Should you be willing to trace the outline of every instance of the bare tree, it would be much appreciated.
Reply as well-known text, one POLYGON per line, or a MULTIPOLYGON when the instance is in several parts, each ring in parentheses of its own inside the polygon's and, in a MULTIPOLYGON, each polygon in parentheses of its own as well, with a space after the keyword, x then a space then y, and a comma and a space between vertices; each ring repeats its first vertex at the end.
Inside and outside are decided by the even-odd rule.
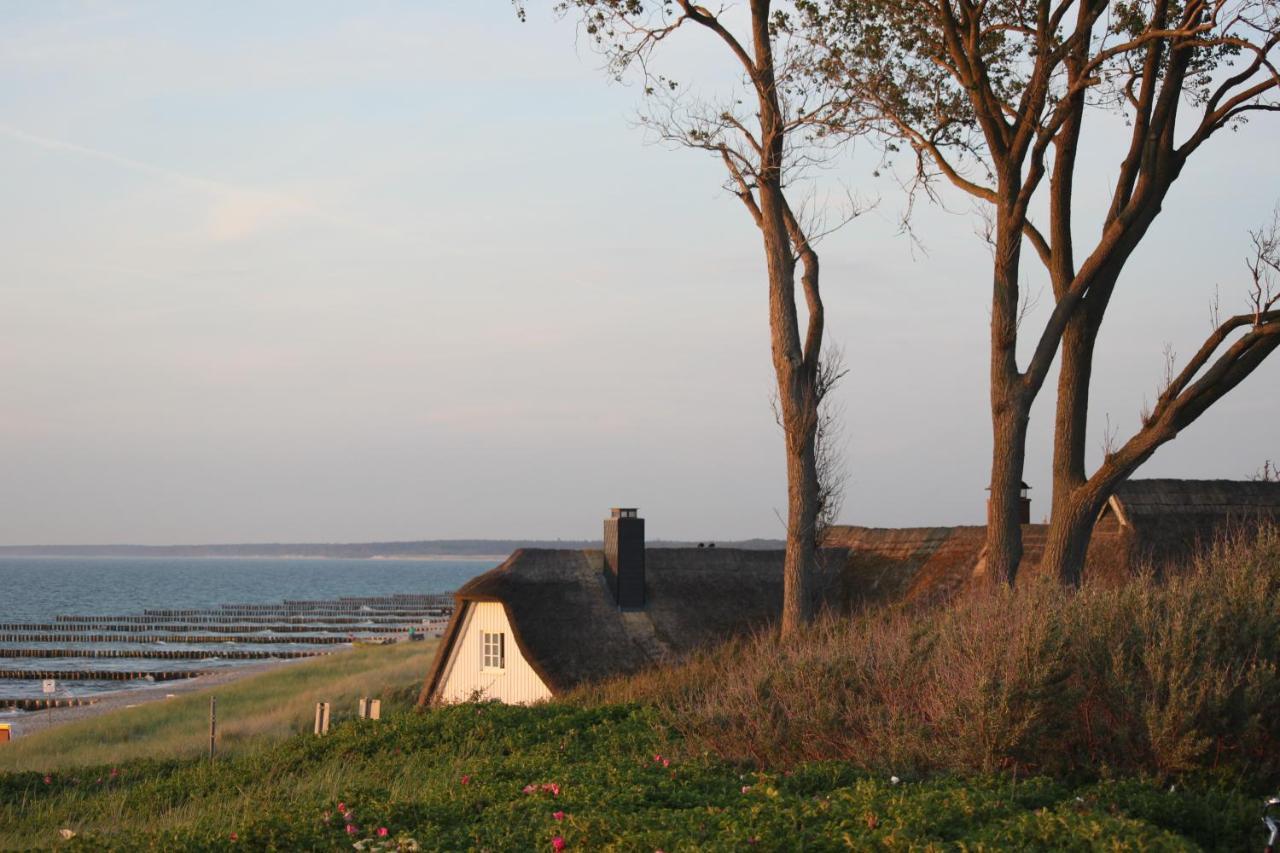
POLYGON ((607 56, 611 73, 618 77, 638 68, 650 100, 642 121, 663 140, 712 154, 725 166, 728 189, 740 199, 762 239, 769 299, 769 322, 780 419, 784 431, 788 497, 787 536, 781 629, 784 636, 810 620, 814 611, 812 580, 824 501, 817 440, 822 423, 821 402, 833 379, 823 368, 824 307, 819 287, 820 267, 816 245, 822 226, 805 217, 791 188, 805 168, 824 156, 813 131, 829 120, 830 105, 798 70, 811 64, 802 53, 804 45, 784 37, 770 25, 774 10, 770 0, 749 0, 743 27, 735 27, 736 19, 684 0, 566 0, 555 5, 559 11, 579 14, 583 30, 607 56), (683 95, 677 82, 652 70, 652 60, 662 45, 687 28, 704 34, 741 78, 741 90, 714 103, 683 95), (804 308, 797 305, 797 276, 804 308))
MULTIPOLYGON (((1112 485, 1085 486, 1084 451, 1094 344, 1122 269, 1160 211, 1169 190, 1195 152, 1221 129, 1239 126, 1251 112, 1278 110, 1275 53, 1280 37, 1280 5, 1274 0, 931 0, 809 0, 787 26, 805 34, 821 53, 811 72, 843 92, 845 111, 830 128, 832 134, 872 129, 915 154, 915 189, 933 194, 936 180, 946 180, 988 207, 993 248, 990 347, 990 384, 993 450, 987 547, 991 575, 1013 582, 1023 553, 1017 503, 1030 409, 1061 346, 1063 357, 1057 407, 1050 565, 1067 580, 1078 579, 1082 555, 1066 544, 1086 520, 1078 515, 1112 485), (1081 137, 1101 112, 1123 113, 1131 130, 1097 239, 1076 252, 1074 190, 1081 137), (1016 360, 1023 245, 1029 245, 1048 271, 1055 302, 1024 368, 1016 360), (1047 210, 1047 223, 1034 222, 1035 209, 1047 210)), ((1140 444, 1145 446, 1157 433, 1167 440, 1249 372, 1271 337, 1259 331, 1240 358, 1163 399, 1140 444), (1174 403, 1194 387, 1196 402, 1174 403)), ((1151 453, 1142 450, 1121 468, 1124 477, 1151 453)))

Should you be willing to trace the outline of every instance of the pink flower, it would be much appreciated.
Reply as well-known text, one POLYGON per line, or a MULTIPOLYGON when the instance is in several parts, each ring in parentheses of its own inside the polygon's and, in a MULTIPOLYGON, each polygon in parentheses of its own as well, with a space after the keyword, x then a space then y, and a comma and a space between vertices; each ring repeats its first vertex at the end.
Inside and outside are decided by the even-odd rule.
POLYGON ((741 791, 742 794, 748 794, 750 790, 750 786, 742 786, 741 791))
POLYGON ((551 793, 554 796, 558 796, 560 792, 560 788, 557 783, 551 782, 553 783, 544 783, 541 787, 543 791, 551 793))
POLYGON ((389 832, 386 827, 380 827, 377 831, 377 835, 380 837, 387 837, 389 832))
POLYGON ((659 754, 655 754, 653 759, 655 763, 658 763, 662 761, 662 756, 659 754))
POLYGON ((461 784, 464 786, 468 785, 472 777, 468 774, 464 774, 461 778, 461 784))
POLYGON ((565 813, 562 811, 557 811, 552 814, 553 819, 558 822, 563 821, 565 817, 565 813))
POLYGON ((566 843, 562 836, 556 835, 551 840, 551 844, 554 851, 561 851, 566 847, 566 843))
POLYGON ((537 786, 531 783, 522 788, 523 793, 527 795, 535 793, 537 790, 537 786))
POLYGON ((229 837, 232 842, 234 842, 238 841, 238 834, 234 832, 232 832, 229 837))
POLYGON ((340 813, 344 813, 348 810, 345 802, 341 802, 337 805, 337 809, 340 813))
POLYGON ((52 781, 52 777, 49 775, 45 775, 43 779, 44 784, 49 785, 52 781))
POLYGON ((114 768, 109 773, 110 778, 116 778, 119 774, 118 769, 114 768))
POLYGON ((357 834, 358 828, 353 824, 348 823, 345 828, 347 834, 352 835, 357 834))
POLYGON ((669 760, 664 758, 661 763, 664 768, 669 767, 670 762, 669 761, 669 760))

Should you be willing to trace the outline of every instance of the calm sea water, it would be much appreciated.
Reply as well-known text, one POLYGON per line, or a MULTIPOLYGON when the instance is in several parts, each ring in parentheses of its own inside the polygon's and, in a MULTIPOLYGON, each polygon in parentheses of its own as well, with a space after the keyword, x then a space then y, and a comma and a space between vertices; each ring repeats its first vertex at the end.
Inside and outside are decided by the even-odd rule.
MULTIPOLYGON (((150 609, 211 608, 228 603, 273 603, 288 599, 323 599, 353 596, 448 592, 497 564, 495 560, 368 560, 177 558, 0 558, 0 622, 51 622, 56 615, 131 615, 150 609)), ((166 669, 206 669, 242 663, 215 659, 178 661, 131 659, 33 658, 0 657, 0 669, 51 669, 84 668, 147 671, 166 669)), ((59 684, 58 695, 79 695, 126 688, 131 682, 66 681, 59 684)), ((0 697, 41 696, 40 681, 0 679, 0 697)), ((221 643, 218 648, 313 649, 317 647, 280 643, 268 646, 221 643)), ((0 648, 41 648, 50 644, 0 641, 0 648)), ((199 645, 181 644, 180 648, 201 649, 199 645)), ((133 643, 120 648, 140 648, 133 643)))

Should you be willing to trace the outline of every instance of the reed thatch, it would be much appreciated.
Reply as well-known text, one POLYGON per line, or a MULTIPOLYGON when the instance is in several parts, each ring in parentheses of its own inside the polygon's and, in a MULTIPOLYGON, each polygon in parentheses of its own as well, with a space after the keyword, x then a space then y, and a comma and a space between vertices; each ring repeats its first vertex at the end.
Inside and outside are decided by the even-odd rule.
POLYGON ((1094 536, 1102 541, 1114 538, 1117 548, 1133 566, 1149 564, 1158 569, 1171 561, 1182 560, 1204 550, 1222 535, 1247 531, 1261 522, 1280 520, 1280 483, 1259 481, 1144 479, 1121 484, 1099 517, 1094 536))
MULTIPOLYGON (((646 604, 642 611, 622 612, 617 607, 603 577, 602 551, 521 549, 504 563, 464 585, 456 594, 459 605, 442 642, 426 684, 424 699, 433 699, 440 676, 459 630, 463 601, 492 601, 502 603, 520 652, 551 691, 559 693, 586 682, 635 671, 679 657, 699 647, 762 627, 777 619, 781 611, 783 552, 716 548, 653 548, 645 550, 646 604)), ((844 550, 822 551, 818 596, 823 600, 840 597, 844 550)))

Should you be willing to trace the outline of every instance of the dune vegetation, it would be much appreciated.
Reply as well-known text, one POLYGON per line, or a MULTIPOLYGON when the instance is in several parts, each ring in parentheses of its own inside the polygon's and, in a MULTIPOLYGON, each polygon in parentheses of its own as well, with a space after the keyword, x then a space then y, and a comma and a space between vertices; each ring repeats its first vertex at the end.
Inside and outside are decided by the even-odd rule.
POLYGON ((1280 530, 1272 528, 1222 543, 1192 565, 1116 585, 1088 584, 1078 592, 1038 578, 932 609, 891 608, 820 621, 785 642, 767 634, 746 638, 697 656, 682 665, 595 686, 568 698, 586 705, 629 701, 652 705, 691 746, 728 758, 774 768, 815 760, 838 759, 870 772, 1043 774, 1074 779, 1135 774, 1169 783, 1207 775, 1257 789, 1280 782, 1280 530))
POLYGON ((425 713, 399 712, 380 722, 347 721, 326 737, 304 736, 259 744, 215 762, 197 760, 135 761, 68 772, 0 774, 0 848, 91 850, 350 850, 354 844, 365 850, 729 850, 968 849, 1238 850, 1257 839, 1256 802, 1244 794, 1215 786, 1165 787, 1148 782, 1114 781, 1066 784, 1043 777, 1019 779, 1004 775, 900 780, 860 771, 846 762, 807 762, 783 771, 759 771, 686 749, 653 709, 633 705, 580 708, 558 703, 526 708, 490 704, 453 706, 425 713))
POLYGON ((436 645, 435 641, 384 646, 359 646, 342 653, 295 662, 209 690, 178 695, 170 699, 93 716, 44 731, 36 731, 0 748, 0 770, 52 770, 67 767, 116 763, 145 758, 184 758, 208 755, 209 695, 217 695, 218 753, 233 754, 265 740, 279 740, 312 727, 316 701, 330 701, 332 721, 355 715, 360 697, 381 698, 386 708, 396 704, 407 707, 415 700, 436 645))

